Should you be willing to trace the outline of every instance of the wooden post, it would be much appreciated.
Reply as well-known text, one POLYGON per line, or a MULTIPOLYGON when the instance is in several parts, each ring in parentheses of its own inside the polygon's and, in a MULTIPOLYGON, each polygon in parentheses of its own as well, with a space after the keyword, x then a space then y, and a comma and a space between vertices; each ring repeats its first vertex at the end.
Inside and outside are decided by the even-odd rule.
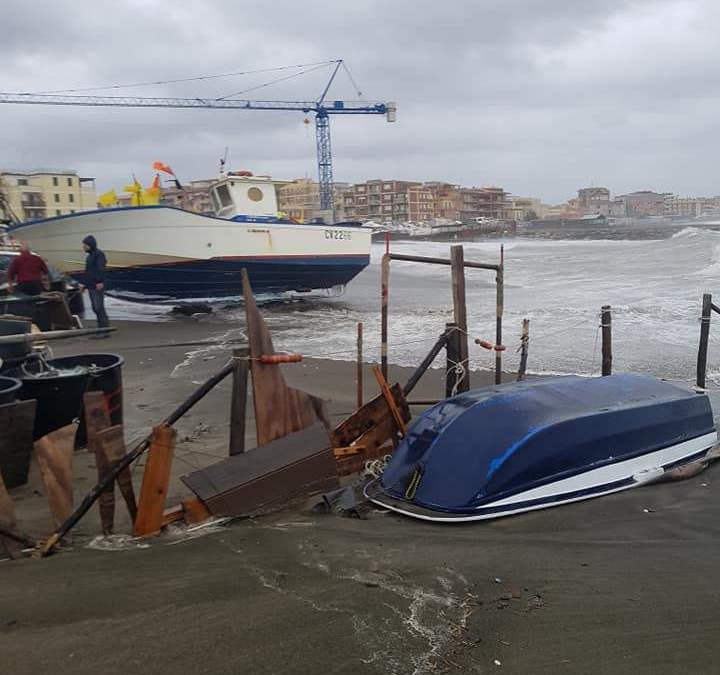
POLYGON ((358 321, 357 328, 357 355, 356 374, 357 396, 356 404, 357 408, 361 408, 363 404, 363 323, 358 321))
POLYGON ((712 294, 703 294, 701 319, 700 340, 697 361, 697 372, 696 383, 698 387, 704 389, 706 385, 706 376, 707 364, 708 344, 712 306, 712 294))
POLYGON ((602 376, 608 376, 612 374, 612 335, 611 331, 612 327, 611 320, 612 322, 611 307, 608 305, 602 307, 601 314, 602 344, 602 376))
MULTIPOLYGON (((504 249, 501 245, 501 262, 496 274, 496 336, 495 341, 496 347, 502 346, 502 319, 504 308, 504 249)), ((502 380, 502 350, 496 348, 495 355, 495 384, 501 384, 502 380)))
POLYGON ((382 258, 381 267, 381 370, 384 378, 387 379, 388 375, 388 303, 390 263, 391 257, 387 252, 382 258))
POLYGON ((521 381, 525 378, 527 363, 529 340, 529 326, 530 320, 526 318, 527 319, 523 319, 522 327, 520 351, 521 353, 517 381, 521 381))
POLYGON ((138 508, 138 513, 134 526, 134 533, 135 537, 151 535, 159 532, 162 526, 163 514, 170 476, 176 432, 173 428, 163 425, 159 425, 153 429, 151 444, 144 472, 138 508))
POLYGON ((468 350, 467 321, 464 264, 464 251, 462 245, 453 245, 451 249, 451 263, 454 321, 456 328, 454 332, 457 337, 457 363, 462 365, 463 372, 457 386, 457 393, 469 390, 469 373, 468 350))
POLYGON ((459 358, 458 332, 454 323, 446 323, 446 388, 445 395, 447 399, 459 392, 459 387, 457 379, 456 368, 459 358))
POLYGON ((233 357, 234 361, 230 419, 229 455, 239 454, 245 452, 245 437, 248 378, 249 363, 248 359, 250 353, 248 347, 233 349, 233 357))
POLYGON ((74 441, 76 428, 73 423, 48 434, 35 442, 35 452, 54 522, 59 526, 73 513, 73 492, 72 469, 74 450, 74 441))

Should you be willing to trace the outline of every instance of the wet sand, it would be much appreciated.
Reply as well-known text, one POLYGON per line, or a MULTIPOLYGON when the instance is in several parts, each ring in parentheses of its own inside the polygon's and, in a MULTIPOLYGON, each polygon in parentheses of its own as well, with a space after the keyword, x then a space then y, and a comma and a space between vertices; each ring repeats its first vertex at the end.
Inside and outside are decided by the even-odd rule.
MULTIPOLYGON (((234 673, 584 673, 714 673, 720 652, 714 641, 720 598, 712 578, 720 563, 720 466, 684 482, 644 487, 595 500, 481 524, 447 526, 418 522, 373 510, 365 521, 312 514, 302 505, 259 519, 238 522, 196 538, 161 536, 144 547, 102 552, 85 546, 100 529, 95 509, 76 528, 74 546, 48 559, 0 562, 0 671, 11 673, 234 673)), ((110 340, 65 342, 56 352, 109 351, 123 354, 127 437, 139 437, 225 362, 229 349, 169 345, 227 335, 227 325, 208 320, 150 324, 126 322, 110 340)), ((230 382, 224 382, 181 422, 169 504, 188 493, 176 477, 226 455, 230 382)), ((289 383, 327 399, 332 420, 339 419, 355 407, 354 363, 310 360, 284 368, 289 383)), ((33 485, 13 491, 21 526, 37 535, 48 531, 46 502, 33 485)), ((75 455, 76 502, 93 484, 95 469, 89 454, 75 455)), ((442 391, 440 371, 431 371, 411 398, 433 398, 442 391)), ((366 374, 366 397, 376 390, 368 366, 366 374)), ((404 382, 410 370, 392 369, 393 378, 404 382)), ((118 518, 118 531, 127 531, 127 518, 118 518)), ((247 444, 255 438, 250 415, 247 444)))

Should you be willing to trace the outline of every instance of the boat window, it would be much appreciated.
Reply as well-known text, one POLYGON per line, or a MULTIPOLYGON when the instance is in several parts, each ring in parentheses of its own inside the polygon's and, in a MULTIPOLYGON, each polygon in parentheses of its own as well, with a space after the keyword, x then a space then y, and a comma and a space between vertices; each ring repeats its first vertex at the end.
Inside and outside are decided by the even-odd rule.
POLYGON ((215 193, 220 202, 222 207, 232 206, 233 202, 227 185, 220 185, 215 189, 215 193))
POLYGON ((257 187, 250 187, 248 190, 248 198, 253 201, 258 202, 263 199, 263 194, 261 189, 257 187))

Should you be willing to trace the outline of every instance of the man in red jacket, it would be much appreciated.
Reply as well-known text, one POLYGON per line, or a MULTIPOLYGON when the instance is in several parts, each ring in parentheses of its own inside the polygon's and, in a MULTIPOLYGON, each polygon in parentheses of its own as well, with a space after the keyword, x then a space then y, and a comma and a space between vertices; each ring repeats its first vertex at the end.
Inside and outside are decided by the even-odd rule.
POLYGON ((48 274, 48 269, 44 260, 31 252, 27 243, 22 242, 20 255, 14 258, 9 266, 7 275, 8 293, 13 293, 14 289, 25 295, 40 295, 43 291, 43 283, 48 274))

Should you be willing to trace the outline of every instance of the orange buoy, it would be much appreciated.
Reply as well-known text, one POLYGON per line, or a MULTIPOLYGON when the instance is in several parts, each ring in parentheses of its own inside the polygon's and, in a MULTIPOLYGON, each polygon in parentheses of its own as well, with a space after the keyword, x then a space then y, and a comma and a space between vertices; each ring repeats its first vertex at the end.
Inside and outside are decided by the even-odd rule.
POLYGON ((302 354, 273 354, 271 355, 262 355, 259 357, 259 361, 264 364, 296 363, 303 360, 302 354))
POLYGON ((491 350, 495 347, 494 346, 491 342, 485 340, 481 340, 479 338, 475 340, 476 344, 477 344, 484 348, 484 349, 491 350))

